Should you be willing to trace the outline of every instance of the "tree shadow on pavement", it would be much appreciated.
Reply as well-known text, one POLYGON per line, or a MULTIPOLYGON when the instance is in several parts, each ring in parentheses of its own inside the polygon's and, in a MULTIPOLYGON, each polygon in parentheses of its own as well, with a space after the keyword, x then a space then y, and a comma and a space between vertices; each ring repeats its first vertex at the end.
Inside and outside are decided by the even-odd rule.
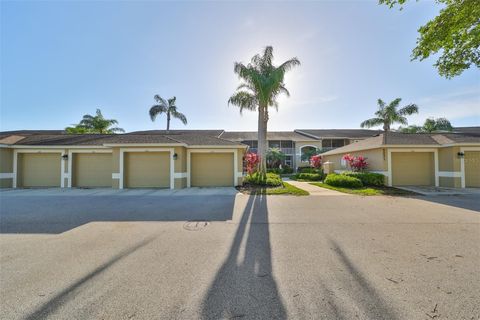
POLYGON ((96 268, 57 294, 39 307, 24 319, 27 320, 45 319, 51 316, 66 303, 72 300, 82 287, 100 275, 113 265, 150 243, 154 240, 154 237, 149 237, 133 246, 122 251, 108 260, 108 261, 96 268))
POLYGON ((286 319, 286 312, 272 274, 271 248, 270 242, 266 196, 262 195, 251 195, 242 215, 227 258, 217 273, 202 303, 202 319, 244 318, 249 319, 286 319), (261 223, 252 223, 252 220, 263 222, 261 223))
MULTIPOLYGON (((329 242, 331 247, 337 256, 341 266, 348 271, 347 275, 338 280, 339 285, 343 288, 348 296, 348 300, 353 303, 356 308, 360 309, 364 316, 360 318, 393 320, 398 319, 396 312, 388 305, 386 301, 378 291, 358 268, 336 241, 330 239, 329 242)), ((339 312, 338 308, 342 308, 344 314, 347 309, 351 309, 352 306, 347 306, 341 307, 340 301, 336 303, 335 313, 339 312)))

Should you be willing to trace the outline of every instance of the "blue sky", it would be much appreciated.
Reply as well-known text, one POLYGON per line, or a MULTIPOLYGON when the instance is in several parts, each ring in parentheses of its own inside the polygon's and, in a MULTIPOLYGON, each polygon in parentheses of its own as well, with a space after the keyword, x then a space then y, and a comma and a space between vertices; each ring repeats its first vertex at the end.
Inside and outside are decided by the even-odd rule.
POLYGON ((440 77, 433 66, 434 60, 410 62, 410 54, 417 37, 417 29, 437 14, 440 8, 433 1, 411 2, 401 11, 378 5, 376 1, 279 2, 42 2, 1 2, 1 130, 28 129, 60 129, 79 121, 84 113, 93 114, 98 106, 107 118, 116 118, 127 131, 165 128, 165 116, 152 123, 147 114, 155 93, 167 98, 176 95, 179 109, 188 116, 189 123, 186 127, 173 119, 172 128, 246 130, 256 130, 256 114, 247 112, 241 117, 236 107, 226 105, 238 82, 232 68, 235 61, 245 62, 267 45, 273 45, 277 64, 296 55, 303 64, 286 75, 286 84, 291 93, 291 98, 281 98, 279 112, 272 112, 268 130, 288 130, 296 128, 358 128, 361 121, 372 116, 379 98, 389 101, 401 96, 404 103, 418 103, 421 114, 410 118, 410 124, 418 124, 428 117, 448 117, 455 126, 480 125, 480 83, 478 69, 471 69, 451 80, 440 77))

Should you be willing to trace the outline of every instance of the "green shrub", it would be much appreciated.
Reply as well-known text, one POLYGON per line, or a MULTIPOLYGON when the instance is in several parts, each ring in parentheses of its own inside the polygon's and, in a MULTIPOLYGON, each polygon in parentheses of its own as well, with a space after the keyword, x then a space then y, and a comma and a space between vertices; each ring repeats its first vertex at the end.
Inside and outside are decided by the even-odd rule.
POLYGON ((293 179, 298 180, 318 181, 320 181, 324 178, 323 174, 315 173, 298 173, 293 176, 293 179))
POLYGON ((357 178, 345 175, 332 174, 328 174, 324 181, 326 184, 337 187, 352 188, 359 188, 363 187, 363 184, 361 180, 357 178))
POLYGON ((289 167, 290 166, 285 166, 282 171, 283 174, 289 174, 293 173, 293 168, 289 167))
POLYGON ((282 179, 281 178, 278 174, 272 173, 267 173, 266 176, 262 176, 257 172, 254 173, 246 176, 245 179, 245 183, 248 184, 262 186, 279 186, 283 185, 282 179))
POLYGON ((363 185, 368 186, 384 186, 384 183, 385 179, 384 175, 378 173, 364 172, 345 172, 341 174, 343 175, 357 178, 362 181, 363 185))
POLYGON ((271 173, 280 174, 282 173, 282 170, 279 168, 267 168, 267 173, 271 173))

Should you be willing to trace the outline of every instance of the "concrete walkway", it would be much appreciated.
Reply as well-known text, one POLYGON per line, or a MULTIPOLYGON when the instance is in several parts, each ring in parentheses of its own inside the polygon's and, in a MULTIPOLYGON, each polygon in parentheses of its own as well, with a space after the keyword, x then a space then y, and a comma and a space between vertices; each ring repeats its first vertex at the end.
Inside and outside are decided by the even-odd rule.
POLYGON ((349 194, 347 194, 336 191, 323 188, 312 185, 308 182, 304 182, 296 181, 288 179, 289 180, 285 179, 283 180, 294 186, 309 192, 311 196, 352 196, 349 194))

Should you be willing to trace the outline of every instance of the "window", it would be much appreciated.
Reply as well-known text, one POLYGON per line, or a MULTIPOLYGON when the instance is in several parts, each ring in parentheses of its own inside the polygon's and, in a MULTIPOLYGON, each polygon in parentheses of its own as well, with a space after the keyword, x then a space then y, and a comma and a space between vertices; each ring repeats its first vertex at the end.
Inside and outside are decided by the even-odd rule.
POLYGON ((285 165, 286 165, 290 167, 294 166, 293 165, 293 157, 291 156, 285 156, 285 161, 284 159, 285 165))
POLYGON ((347 144, 348 144, 348 142, 346 143, 345 139, 323 139, 322 142, 322 148, 336 148, 341 147, 347 144))
POLYGON ((274 140, 268 142, 269 148, 280 148, 280 141, 274 140))
POLYGON ((293 144, 292 141, 288 141, 289 140, 285 141, 281 141, 281 147, 284 148, 293 148, 293 144))

